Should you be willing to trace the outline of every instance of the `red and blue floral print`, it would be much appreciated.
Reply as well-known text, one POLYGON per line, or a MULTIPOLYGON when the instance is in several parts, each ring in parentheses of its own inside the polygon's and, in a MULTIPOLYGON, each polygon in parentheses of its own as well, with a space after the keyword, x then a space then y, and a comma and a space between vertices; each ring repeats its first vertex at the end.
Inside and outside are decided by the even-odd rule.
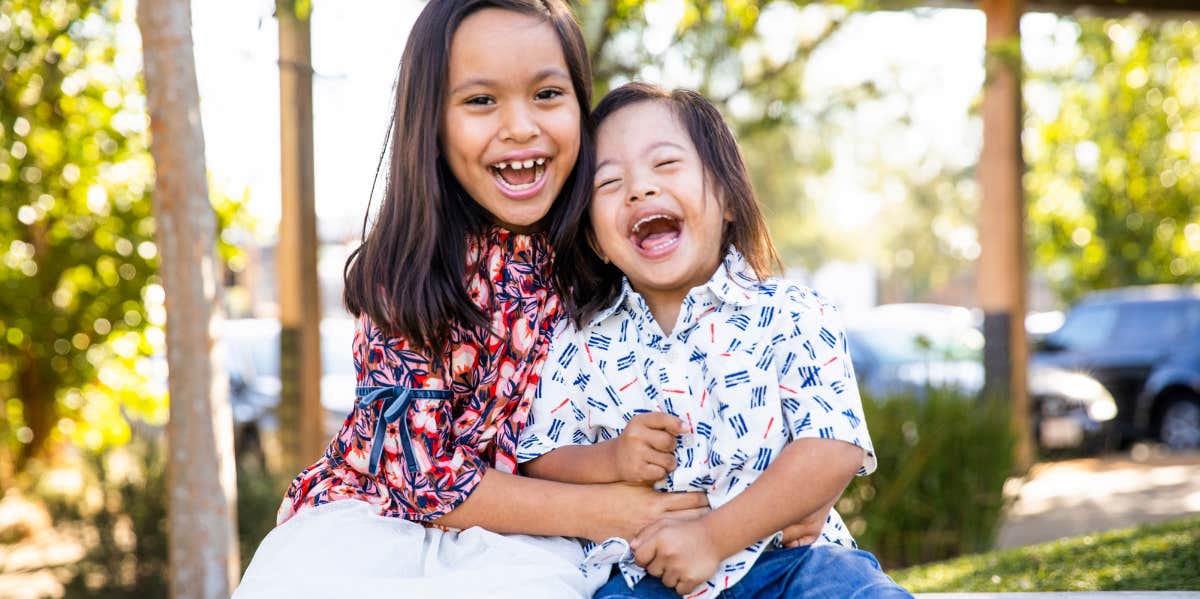
POLYGON ((432 357, 411 348, 407 340, 388 333, 362 315, 353 346, 359 386, 449 390, 452 399, 415 399, 406 414, 384 427, 383 450, 375 475, 371 475, 370 455, 382 401, 355 406, 321 458, 293 479, 276 518, 281 525, 302 509, 344 499, 357 499, 374 505, 380 514, 427 523, 448 513, 470 495, 488 467, 513 474, 517 471, 516 448, 519 434, 525 423, 560 310, 551 275, 551 252, 544 234, 520 235, 498 227, 491 227, 468 242, 466 273, 467 293, 492 321, 488 328, 454 323, 448 345, 440 355, 432 357), (399 426, 407 426, 412 448, 411 456, 402 450, 399 426))

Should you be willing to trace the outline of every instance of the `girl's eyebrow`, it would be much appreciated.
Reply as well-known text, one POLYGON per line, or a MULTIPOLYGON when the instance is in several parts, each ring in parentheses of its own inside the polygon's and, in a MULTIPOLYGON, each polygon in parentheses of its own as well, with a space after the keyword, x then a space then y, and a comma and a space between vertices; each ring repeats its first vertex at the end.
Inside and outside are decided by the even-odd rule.
MULTIPOLYGON (((671 141, 661 141, 653 144, 646 149, 642 154, 647 154, 660 147, 667 146, 683 151, 686 149, 682 146, 671 141)), ((599 161, 595 168, 598 170, 602 167, 614 161, 608 158, 607 160, 599 161)))
MULTIPOLYGON (((452 89, 450 93, 453 94, 457 93, 464 89, 474 86, 493 87, 497 85, 497 80, 483 77, 475 77, 466 80, 452 89)), ((555 66, 540 69, 533 77, 532 82, 537 83, 549 78, 557 77, 570 80, 570 76, 562 69, 555 66)))

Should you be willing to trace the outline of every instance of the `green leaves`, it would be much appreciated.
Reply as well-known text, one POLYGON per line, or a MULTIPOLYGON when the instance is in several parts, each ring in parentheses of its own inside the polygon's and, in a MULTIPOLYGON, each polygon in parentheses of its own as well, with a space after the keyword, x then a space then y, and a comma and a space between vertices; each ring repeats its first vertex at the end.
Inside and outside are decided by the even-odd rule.
POLYGON ((1194 132, 1200 131, 1200 66, 1195 48, 1200 47, 1200 28, 1193 22, 1085 18, 1078 21, 1078 56, 1060 68, 1029 72, 1026 89, 1035 94, 1051 94, 1059 108, 1048 116, 1032 110, 1027 120, 1028 235, 1034 263, 1066 301, 1075 299, 1087 290, 1137 284, 1200 282, 1200 140, 1194 132))

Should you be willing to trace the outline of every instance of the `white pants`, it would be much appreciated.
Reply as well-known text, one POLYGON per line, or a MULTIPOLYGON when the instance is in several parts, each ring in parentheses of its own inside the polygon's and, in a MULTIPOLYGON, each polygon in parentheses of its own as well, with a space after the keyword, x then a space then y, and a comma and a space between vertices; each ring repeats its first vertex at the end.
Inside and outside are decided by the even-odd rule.
POLYGON ((553 597, 589 599, 608 577, 580 571, 583 552, 577 541, 565 538, 498 534, 476 527, 459 532, 446 532, 425 527, 403 519, 377 515, 368 503, 352 500, 341 500, 303 510, 268 534, 260 544, 233 598, 254 599, 338 598, 342 599, 496 597, 527 598, 553 597))

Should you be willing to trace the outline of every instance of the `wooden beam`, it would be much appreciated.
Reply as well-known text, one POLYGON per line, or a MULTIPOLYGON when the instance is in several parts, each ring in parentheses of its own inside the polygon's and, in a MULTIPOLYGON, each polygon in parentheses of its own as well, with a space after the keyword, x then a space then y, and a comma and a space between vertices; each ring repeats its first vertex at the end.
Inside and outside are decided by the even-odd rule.
POLYGON ((1032 463, 1033 451, 1029 425, 1029 409, 1026 384, 1027 349, 1024 322, 1026 300, 1024 232, 1023 163, 1020 137, 1022 124, 1020 81, 1021 62, 1019 24, 1023 6, 1023 0, 980 0, 979 4, 986 16, 986 76, 982 106, 983 144, 978 171, 981 194, 979 233, 981 252, 978 264, 978 295, 984 314, 984 336, 985 394, 992 398, 1003 397, 1009 399, 1014 429, 1019 438, 1015 455, 1017 468, 1023 471, 1032 463))
POLYGON ((283 472, 296 473, 321 456, 328 441, 322 427, 323 415, 320 399, 321 366, 319 325, 321 317, 317 271, 318 238, 316 225, 314 179, 312 79, 310 21, 281 8, 277 12, 279 24, 282 204, 278 253, 279 303, 281 330, 280 376, 281 380, 280 432, 283 449, 283 472))

